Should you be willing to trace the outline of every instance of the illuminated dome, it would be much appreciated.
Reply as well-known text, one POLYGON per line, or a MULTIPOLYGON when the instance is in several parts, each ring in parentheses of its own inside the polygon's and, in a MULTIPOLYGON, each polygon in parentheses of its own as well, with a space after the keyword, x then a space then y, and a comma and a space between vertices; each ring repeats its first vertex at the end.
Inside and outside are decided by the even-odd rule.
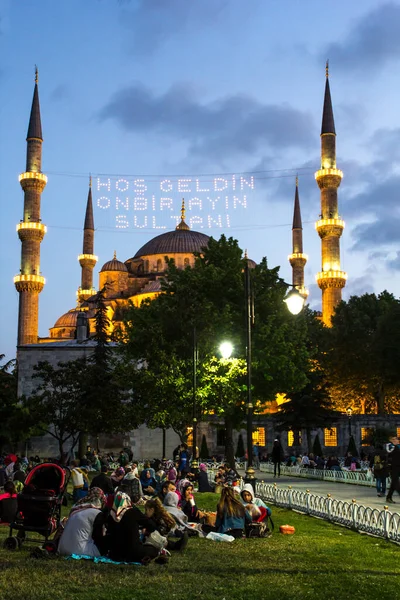
POLYGON ((75 308, 70 310, 59 318, 56 322, 54 326, 54 328, 63 327, 76 327, 77 319, 77 317, 81 309, 77 309, 75 308))
POLYGON ((117 259, 116 256, 116 252, 114 252, 114 256, 113 259, 105 263, 102 267, 100 272, 118 271, 122 271, 127 272, 128 270, 125 264, 117 259))
POLYGON ((210 238, 206 235, 202 233, 189 230, 177 229, 175 231, 164 233, 152 239, 139 249, 134 258, 142 257, 148 255, 153 255, 160 254, 164 256, 169 254, 178 253, 187 253, 200 252, 203 247, 207 246, 210 238))

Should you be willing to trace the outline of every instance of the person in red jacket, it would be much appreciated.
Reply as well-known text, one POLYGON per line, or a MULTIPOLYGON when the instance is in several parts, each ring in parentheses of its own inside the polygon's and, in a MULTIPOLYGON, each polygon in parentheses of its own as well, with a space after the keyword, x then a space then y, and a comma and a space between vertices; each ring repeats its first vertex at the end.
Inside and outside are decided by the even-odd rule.
POLYGON ((11 523, 14 519, 16 515, 17 511, 17 495, 13 481, 7 481, 4 486, 4 493, 0 495, 0 523, 11 523))

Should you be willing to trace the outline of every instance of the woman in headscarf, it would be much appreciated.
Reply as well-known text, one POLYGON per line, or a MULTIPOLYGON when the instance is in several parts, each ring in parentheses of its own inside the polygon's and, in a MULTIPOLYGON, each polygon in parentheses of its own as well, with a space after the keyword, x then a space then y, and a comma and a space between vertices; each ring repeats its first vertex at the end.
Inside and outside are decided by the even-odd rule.
POLYGON ((188 524, 188 518, 182 510, 178 508, 179 496, 174 492, 170 492, 166 494, 164 501, 164 506, 167 512, 171 514, 174 518, 177 524, 178 528, 182 531, 188 530, 189 531, 193 531, 192 527, 188 524))
POLYGON ((111 475, 111 481, 113 485, 114 489, 116 489, 125 476, 125 469, 122 467, 118 467, 111 475))
POLYGON ((145 528, 147 533, 150 533, 156 529, 154 522, 147 518, 137 507, 133 506, 130 497, 126 494, 122 492, 117 492, 115 496, 113 505, 108 519, 107 530, 107 534, 109 550, 109 557, 116 561, 123 562, 146 562, 158 556, 159 552, 154 546, 148 545, 144 545, 141 540, 139 528, 145 528))
POLYGON ((202 493, 207 492, 214 492, 214 488, 209 482, 207 472, 207 466, 203 463, 202 462, 199 466, 199 471, 196 478, 197 478, 198 484, 198 492, 202 493))
POLYGON ((157 487, 157 482, 155 478, 152 474, 150 468, 146 468, 141 472, 140 481, 144 495, 152 496, 155 494, 157 487))
POLYGON ((106 504, 106 498, 104 492, 99 488, 92 488, 89 492, 87 496, 81 499, 73 506, 58 545, 58 552, 62 555, 81 554, 91 556, 99 556, 105 552, 103 529, 105 522, 105 514, 103 511, 106 504))

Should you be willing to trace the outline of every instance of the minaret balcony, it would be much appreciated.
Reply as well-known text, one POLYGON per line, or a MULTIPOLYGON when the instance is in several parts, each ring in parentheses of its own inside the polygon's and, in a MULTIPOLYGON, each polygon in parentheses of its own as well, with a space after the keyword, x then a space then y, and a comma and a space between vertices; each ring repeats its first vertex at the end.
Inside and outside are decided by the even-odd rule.
POLYGON ((32 189, 37 191, 42 192, 46 185, 48 180, 47 176, 42 173, 38 172, 24 172, 19 175, 19 180, 20 184, 24 191, 28 189, 32 189))
POLYGON ((293 253, 288 256, 289 263, 290 261, 291 266, 295 266, 304 267, 307 262, 308 258, 308 255, 301 253, 293 253))
POLYGON ((304 259, 306 262, 308 259, 308 255, 303 253, 293 253, 288 256, 288 260, 295 259, 299 258, 300 259, 304 259))
POLYGON ((341 170, 334 168, 323 168, 315 172, 315 178, 317 182, 320 189, 333 188, 339 188, 340 184, 343 177, 343 173, 341 170))
POLYGON ((81 254, 77 257, 79 262, 82 267, 94 267, 98 261, 98 256, 91 254, 81 254))
POLYGON ((18 292, 27 291, 34 291, 41 292, 46 282, 45 278, 41 276, 33 274, 21 274, 15 276, 13 280, 16 288, 18 292))
POLYGON ((329 218, 327 219, 320 219, 315 223, 315 227, 318 233, 321 238, 328 236, 332 236, 341 237, 342 233, 345 226, 345 222, 339 218, 329 218))
POLYGON ((33 222, 21 222, 16 226, 16 230, 21 241, 27 240, 31 240, 42 241, 43 237, 47 232, 47 227, 43 224, 39 222, 33 222))
POLYGON ((334 168, 323 168, 315 172, 315 179, 318 180, 319 178, 331 175, 339 177, 341 180, 343 177, 343 173, 340 169, 334 168))
POLYGON ((316 280, 320 288, 323 289, 330 287, 337 287, 342 288, 345 286, 347 278, 347 273, 342 271, 336 270, 330 270, 317 273, 316 280))
POLYGON ((81 297, 88 298, 96 294, 96 289, 94 288, 88 289, 84 289, 80 287, 79 287, 76 293, 77 297, 81 297))

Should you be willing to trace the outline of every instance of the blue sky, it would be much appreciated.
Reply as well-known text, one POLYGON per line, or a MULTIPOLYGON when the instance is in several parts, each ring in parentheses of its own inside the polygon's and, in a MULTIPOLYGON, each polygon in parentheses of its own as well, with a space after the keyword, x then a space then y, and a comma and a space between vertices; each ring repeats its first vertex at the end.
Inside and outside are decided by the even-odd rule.
POLYGON ((41 247, 41 271, 48 281, 40 297, 39 335, 45 336, 58 317, 75 306, 75 293, 81 279, 77 256, 80 252, 89 173, 93 173, 96 229, 95 252, 100 258, 94 276, 115 251, 122 261, 132 256, 147 240, 174 227, 182 195, 188 203, 187 218, 208 235, 231 234, 256 262, 266 255, 270 266, 281 265, 281 275, 290 282, 291 227, 295 180, 298 171, 305 253, 310 257, 305 271, 311 306, 319 309, 322 297, 315 283, 315 273, 320 270, 320 241, 313 225, 319 214, 319 193, 313 174, 319 168, 320 134, 326 58, 330 59, 330 79, 337 134, 337 164, 345 173, 339 193, 339 210, 346 223, 341 245, 343 269, 349 273, 344 296, 386 289, 400 296, 400 163, 400 88, 397 75, 400 61, 400 3, 369 0, 354 2, 339 0, 329 6, 319 1, 275 0, 72 0, 2 1, 0 8, 0 41, 3 60, 0 72, 2 95, 0 111, 2 137, 0 146, 1 352, 12 358, 15 354, 18 296, 11 281, 20 267, 20 242, 14 228, 22 217, 23 197, 17 175, 25 169, 26 135, 34 81, 34 65, 38 64, 43 136, 43 170, 50 178, 42 197, 42 220, 49 228, 41 247), (240 190, 240 174, 253 172, 254 185, 240 190), (97 177, 111 186, 97 188, 97 177), (237 187, 232 190, 232 174, 237 187))

